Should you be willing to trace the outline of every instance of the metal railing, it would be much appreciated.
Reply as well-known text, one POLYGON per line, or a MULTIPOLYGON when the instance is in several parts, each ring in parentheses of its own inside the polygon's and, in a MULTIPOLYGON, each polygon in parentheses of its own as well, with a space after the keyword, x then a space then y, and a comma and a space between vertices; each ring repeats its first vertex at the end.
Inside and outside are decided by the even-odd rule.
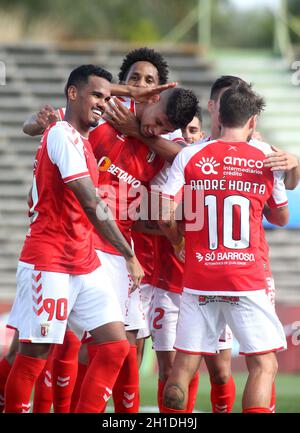
MULTIPOLYGON (((170 42, 175 43, 180 41, 193 27, 197 25, 197 42, 205 51, 209 50, 212 44, 212 8, 215 0, 197 0, 196 4, 184 18, 163 38, 162 42, 170 42)), ((278 6, 273 8, 272 11, 274 18, 273 52, 285 58, 290 64, 294 59, 294 52, 290 34, 291 31, 300 37, 300 30, 299 21, 293 15, 288 12, 288 0, 279 0, 278 6)))

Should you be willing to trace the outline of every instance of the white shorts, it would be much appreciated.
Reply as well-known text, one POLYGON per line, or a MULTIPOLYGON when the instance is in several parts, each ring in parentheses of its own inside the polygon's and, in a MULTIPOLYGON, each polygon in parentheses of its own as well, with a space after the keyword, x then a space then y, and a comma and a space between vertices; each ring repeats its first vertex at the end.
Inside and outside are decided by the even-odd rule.
POLYGON ((175 346, 177 350, 193 353, 213 355, 218 353, 218 342, 220 334, 227 323, 240 344, 240 354, 248 355, 259 354, 282 350, 286 348, 286 340, 283 328, 264 290, 259 290, 248 296, 225 297, 223 296, 201 296, 200 301, 198 295, 191 294, 184 292, 181 302, 180 309, 175 346))
POLYGON ((17 293, 8 320, 8 326, 18 329, 20 341, 36 343, 54 343, 59 344, 63 342, 67 324, 81 338, 85 329, 89 331, 110 322, 123 321, 122 314, 115 293, 111 290, 107 290, 109 282, 101 277, 100 267, 88 274, 82 275, 71 275, 62 273, 34 270, 31 264, 18 263, 17 272, 17 293))
POLYGON ((112 287, 118 299, 123 314, 126 331, 144 328, 146 325, 142 304, 140 288, 137 289, 129 295, 129 290, 131 282, 124 257, 117 255, 104 252, 100 250, 96 250, 96 251, 101 263, 101 270, 104 279, 110 281, 110 287, 112 287))
POLYGON ((150 337, 151 334, 150 327, 152 311, 153 297, 154 290, 154 286, 150 284, 146 283, 147 284, 141 284, 141 296, 142 306, 145 318, 145 322, 146 326, 145 328, 139 330, 137 334, 137 339, 141 339, 150 337))
POLYGON ((266 278, 267 286, 266 293, 268 297, 268 298, 271 303, 274 309, 275 307, 275 284, 274 280, 271 276, 266 278))
POLYGON ((222 331, 218 341, 218 346, 217 350, 218 352, 222 350, 231 349, 232 349, 233 343, 233 334, 229 326, 228 327, 227 323, 222 331))
MULTIPOLYGON (((221 333, 218 344, 218 351, 228 349, 232 349, 233 341, 233 334, 229 326, 227 324, 224 329, 221 333)), ((274 309, 275 307, 275 286, 274 279, 271 277, 267 277, 266 280, 267 284, 267 288, 266 293, 268 298, 271 303, 274 309)))
POLYGON ((176 335, 176 330, 178 319, 181 296, 181 294, 175 293, 157 288, 154 289, 154 290, 151 326, 151 332, 153 344, 153 349, 156 351, 175 351, 174 346, 176 335))

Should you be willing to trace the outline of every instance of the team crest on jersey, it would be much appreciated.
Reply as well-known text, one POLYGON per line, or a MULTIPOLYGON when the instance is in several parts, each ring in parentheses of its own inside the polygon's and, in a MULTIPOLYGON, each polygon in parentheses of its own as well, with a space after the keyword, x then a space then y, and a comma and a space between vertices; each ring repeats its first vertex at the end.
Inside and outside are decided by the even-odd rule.
POLYGON ((49 331, 50 323, 43 323, 39 326, 41 326, 41 334, 43 337, 47 336, 49 331))
POLYGON ((147 156, 146 159, 149 164, 151 164, 154 160, 156 155, 155 152, 151 151, 150 151, 147 156))
POLYGON ((211 158, 203 156, 199 161, 199 162, 194 165, 197 167, 199 167, 204 175, 214 174, 218 174, 218 171, 215 170, 215 166, 216 167, 220 165, 212 156, 211 158))

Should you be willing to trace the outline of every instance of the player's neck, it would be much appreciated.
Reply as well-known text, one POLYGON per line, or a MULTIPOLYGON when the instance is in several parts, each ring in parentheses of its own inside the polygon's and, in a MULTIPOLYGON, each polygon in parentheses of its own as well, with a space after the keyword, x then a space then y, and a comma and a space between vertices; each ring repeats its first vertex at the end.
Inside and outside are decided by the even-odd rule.
POLYGON ((86 138, 88 137, 89 133, 89 129, 84 123, 84 126, 80 120, 80 119, 71 112, 70 112, 67 107, 64 119, 64 121, 68 122, 74 129, 78 131, 80 135, 86 138))
POLYGON ((146 103, 142 102, 135 105, 135 111, 136 117, 140 122, 145 106, 146 103))
POLYGON ((221 131, 221 133, 219 139, 223 141, 238 142, 246 142, 249 136, 249 129, 247 128, 235 128, 223 127, 221 131))

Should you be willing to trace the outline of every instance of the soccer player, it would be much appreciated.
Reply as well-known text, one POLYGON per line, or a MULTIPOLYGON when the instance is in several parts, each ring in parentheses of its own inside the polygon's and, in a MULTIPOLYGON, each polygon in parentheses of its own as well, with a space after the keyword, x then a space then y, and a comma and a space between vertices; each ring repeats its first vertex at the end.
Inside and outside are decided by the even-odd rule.
MULTIPOLYGON (((184 149, 175 160, 163 191, 169 198, 169 206, 175 208, 173 198, 184 186, 194 193, 193 200, 203 200, 204 223, 202 229, 198 227, 195 233, 186 227, 185 234, 185 261, 184 284, 175 344, 177 351, 173 368, 164 390, 164 411, 169 412, 185 412, 188 385, 195 372, 195 359, 205 353, 215 357, 217 351, 219 335, 225 324, 229 324, 240 344, 240 353, 245 355, 249 374, 243 397, 243 413, 261 412, 270 413, 270 396, 277 369, 275 352, 287 347, 283 328, 266 294, 266 283, 263 263, 259 249, 262 211, 267 200, 273 209, 272 213, 280 216, 281 226, 288 222, 288 212, 283 173, 272 171, 264 167, 265 156, 273 151, 267 143, 255 142, 249 145, 248 140, 256 126, 256 119, 265 104, 244 82, 225 91, 221 98, 220 106, 221 138, 184 149)), ((183 239, 171 210, 171 217, 161 221, 161 228, 174 245, 183 244, 183 239)))
POLYGON ((95 191, 98 181, 97 165, 87 138, 90 128, 96 125, 105 110, 105 106, 110 97, 111 73, 93 65, 83 65, 70 73, 66 87, 67 107, 64 121, 56 123, 46 130, 36 156, 32 192, 31 224, 20 257, 17 273, 17 292, 10 316, 12 321, 17 322, 19 334, 19 350, 7 380, 5 391, 5 412, 27 413, 32 388, 44 365, 51 343, 62 344, 68 320, 79 333, 88 328, 97 345, 97 351, 84 380, 81 396, 77 408, 78 412, 103 412, 112 388, 129 349, 124 330, 122 313, 113 290, 107 290, 109 283, 103 279, 99 260, 93 248, 92 230, 93 226, 124 255, 128 269, 133 281, 133 290, 139 285, 143 272, 132 250, 120 232, 105 203, 99 199, 95 191))
MULTIPOLYGON (((117 205, 110 200, 109 206, 114 210, 119 227, 126 238, 130 240, 132 224, 135 220, 127 214, 131 209, 141 203, 136 199, 140 186, 146 185, 164 165, 164 161, 153 152, 140 140, 122 135, 106 121, 90 132, 90 138, 101 173, 99 179, 99 188, 108 185, 114 189, 118 198, 123 191, 122 203, 117 205), (122 217, 125 212, 126 218, 122 217)), ((181 125, 186 125, 193 118, 197 104, 197 98, 189 91, 182 89, 177 88, 167 90, 161 93, 159 101, 154 103, 145 103, 135 104, 130 101, 123 101, 131 111, 135 112, 141 134, 146 137, 157 137, 157 141, 164 139, 157 136, 179 129, 181 125)), ((143 327, 143 314, 141 310, 139 293, 131 295, 129 301, 127 298, 129 281, 122 257, 98 236, 95 241, 95 247, 103 264, 103 270, 107 270, 124 309, 126 329, 131 330, 137 330, 143 327)), ((124 410, 136 412, 138 408, 138 400, 127 396, 138 396, 138 368, 135 341, 131 341, 131 346, 129 355, 125 362, 114 391, 115 410, 119 412, 124 410), (124 381, 133 375, 132 385, 125 386, 124 381)), ((123 106, 119 101, 115 101, 117 111, 122 111, 123 106)), ((106 195, 105 188, 101 188, 106 195)))
MULTIPOLYGON (((110 184, 117 186, 117 178, 126 182, 126 176, 124 172, 129 174, 129 180, 136 182, 141 178, 143 182, 147 182, 163 166, 163 161, 150 151, 147 146, 135 140, 123 137, 107 123, 103 122, 89 134, 97 158, 101 161, 99 165, 101 185, 110 184), (107 159, 111 162, 111 166, 106 166, 107 159), (111 171, 116 165, 120 166, 117 170, 111 171), (120 162, 116 159, 121 157, 120 162)), ((154 104, 137 104, 136 117, 142 126, 145 113, 152 116, 154 122, 146 126, 143 131, 144 135, 151 135, 155 136, 162 132, 173 130, 174 126, 165 125, 166 121, 164 112, 166 108, 163 99, 172 93, 174 97, 170 100, 169 109, 174 104, 170 114, 172 121, 178 128, 176 117, 184 125, 188 122, 189 110, 192 110, 190 120, 195 112, 196 99, 192 94, 181 89, 162 92, 162 100, 154 104), (164 109, 158 108, 162 105, 164 109)), ((103 254, 102 261, 108 269, 114 266, 114 272, 110 272, 110 278, 114 278, 114 286, 120 291, 119 296, 124 298, 124 294, 127 294, 128 286, 127 275, 124 271, 124 266, 114 251, 97 240, 96 245, 103 254), (119 272, 115 271, 117 267, 119 272)), ((138 73, 138 67, 148 68, 147 80, 151 80, 151 74, 157 74, 155 68, 144 59, 134 65, 135 69, 133 76, 133 81, 138 73)), ((126 391, 113 393, 119 396, 120 404, 114 399, 117 412, 125 408, 123 403, 125 393, 129 395, 136 394, 127 389, 126 391)), ((126 231, 127 238, 129 235, 130 221, 120 221, 126 231)), ((138 406, 131 401, 125 401, 127 408, 136 411, 138 406)), ((133 371, 135 346, 132 344, 132 355, 129 364, 131 371, 133 371)), ((142 326, 139 322, 132 323, 132 320, 128 318, 128 324, 135 330, 142 326)), ((124 101, 131 110, 135 111, 134 102, 124 101)), ((124 364, 125 377, 128 379, 129 373, 124 364)), ((116 107, 121 110, 122 106, 115 101, 116 107)), ((136 308, 137 312, 141 315, 140 309, 136 308)), ((125 205, 130 207, 130 201, 125 205)), ((152 142, 157 138, 151 137, 152 142)), ((152 54, 149 49, 147 55, 152 54)), ((132 305, 129 313, 133 310, 132 305)), ((160 141, 167 140, 157 139, 160 141)))
POLYGON ((205 132, 202 130, 203 120, 201 107, 199 107, 196 113, 196 114, 192 120, 186 127, 182 129, 182 135, 184 139, 187 144, 191 144, 198 141, 203 140, 205 136, 205 132))
MULTIPOLYGON (((167 239, 160 234, 155 236, 155 231, 147 225, 148 234, 136 232, 132 233, 135 251, 145 271, 145 275, 141 289, 141 295, 143 303, 143 307, 147 322, 147 327, 138 331, 138 348, 143 339, 150 335, 150 326, 152 329, 153 348, 156 352, 159 370, 158 391, 158 406, 161 408, 163 386, 170 370, 175 353, 173 348, 178 311, 182 286, 182 265, 175 256, 173 248, 167 239), (154 318, 150 320, 150 310, 154 312, 154 318), (155 339, 152 323, 155 322, 155 339)), ((146 48, 142 48, 130 52, 124 60, 119 76, 120 81, 126 84, 134 86, 152 86, 164 83, 167 79, 167 65, 160 55, 154 51, 146 48)), ((126 108, 120 106, 121 113, 114 113, 113 122, 114 127, 126 135, 138 135, 139 131, 128 111, 126 114, 126 108)), ((156 176, 151 180, 150 185, 156 185, 163 184, 166 179, 170 164, 166 161, 164 166, 156 176)), ((180 143, 183 139, 180 130, 163 137, 173 141, 166 144, 173 147, 178 146, 178 150, 182 148, 180 143)), ((190 411, 192 411, 195 402, 199 376, 197 374, 195 380, 190 384, 190 411)), ((200 112, 198 107, 196 115, 200 112)), ((142 231, 146 229, 144 225, 142 231)))

